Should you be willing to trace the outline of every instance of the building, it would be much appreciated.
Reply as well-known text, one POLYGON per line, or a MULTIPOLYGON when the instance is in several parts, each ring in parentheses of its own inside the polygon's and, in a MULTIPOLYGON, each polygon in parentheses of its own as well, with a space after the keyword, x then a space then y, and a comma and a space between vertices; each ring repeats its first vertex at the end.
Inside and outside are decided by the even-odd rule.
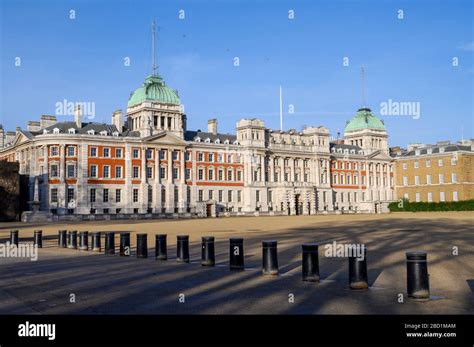
POLYGON ((413 202, 431 202, 467 200, 474 199, 474 141, 470 140, 452 144, 448 141, 439 142, 435 145, 413 144, 405 150, 394 150, 396 178, 395 191, 397 199, 405 198, 413 202))
POLYGON ((242 119, 237 122, 235 134, 219 133, 217 119, 209 119, 207 131, 188 130, 178 93, 169 87, 158 74, 152 74, 130 95, 125 121, 121 110, 112 113, 111 124, 84 122, 81 106, 75 107, 74 120, 58 122, 55 116, 42 115, 40 121, 30 121, 26 130, 17 128, 15 133, 0 131, 0 160, 19 161, 20 173, 29 177, 29 199, 49 219, 122 218, 180 216, 203 216, 261 214, 287 214, 291 215, 325 213, 385 212, 389 202, 393 200, 394 171, 393 160, 389 155, 386 127, 367 107, 362 109, 346 124, 343 140, 331 141, 329 130, 323 126, 284 131, 267 129, 261 119, 242 119))

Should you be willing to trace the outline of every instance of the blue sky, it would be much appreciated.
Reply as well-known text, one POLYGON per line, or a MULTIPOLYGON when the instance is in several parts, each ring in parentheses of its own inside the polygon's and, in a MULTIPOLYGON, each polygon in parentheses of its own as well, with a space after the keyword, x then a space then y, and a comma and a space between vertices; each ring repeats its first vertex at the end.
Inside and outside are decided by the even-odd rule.
POLYGON ((96 121, 110 121, 110 114, 117 108, 125 109, 130 92, 139 87, 151 69, 151 22, 153 17, 161 28, 157 32, 157 57, 160 73, 170 87, 178 90, 187 115, 189 129, 206 129, 208 118, 219 118, 219 132, 234 132, 235 124, 241 117, 259 117, 270 128, 279 129, 279 84, 283 87, 284 128, 300 129, 305 125, 325 125, 334 137, 361 106, 360 65, 365 67, 366 103, 378 116, 382 101, 419 102, 421 114, 419 120, 409 116, 383 116, 393 146, 416 142, 432 143, 441 140, 456 140, 473 137, 474 53, 473 32, 474 2, 469 0, 435 1, 216 1, 204 0, 182 1, 100 1, 44 1, 0 0, 0 30, 1 82, 0 123, 8 130, 26 126, 27 120, 38 120, 41 114, 54 114, 56 102, 64 100, 96 102, 96 121), (76 20, 69 19, 70 9, 76 10, 76 20), (295 19, 288 19, 288 10, 294 10, 295 19), (124 57, 130 57, 131 66, 124 66, 124 57), (234 67, 234 57, 240 57, 240 66, 234 67), (185 19, 178 19, 180 9, 185 11, 185 19), (21 66, 15 66, 15 57, 21 57, 21 66), (349 57, 349 66, 343 66, 343 57, 349 57), (294 114, 288 114, 289 104, 294 105, 294 114), (458 59, 458 66, 452 66, 453 57, 458 59), (401 8, 404 18, 396 18, 401 8))

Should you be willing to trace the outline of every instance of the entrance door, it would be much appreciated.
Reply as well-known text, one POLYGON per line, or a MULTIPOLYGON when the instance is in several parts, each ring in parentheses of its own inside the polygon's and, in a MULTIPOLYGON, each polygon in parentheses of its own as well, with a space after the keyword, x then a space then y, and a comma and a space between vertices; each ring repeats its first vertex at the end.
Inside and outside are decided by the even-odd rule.
POLYGON ((212 215, 212 204, 207 204, 206 207, 206 215, 207 217, 211 217, 212 215))

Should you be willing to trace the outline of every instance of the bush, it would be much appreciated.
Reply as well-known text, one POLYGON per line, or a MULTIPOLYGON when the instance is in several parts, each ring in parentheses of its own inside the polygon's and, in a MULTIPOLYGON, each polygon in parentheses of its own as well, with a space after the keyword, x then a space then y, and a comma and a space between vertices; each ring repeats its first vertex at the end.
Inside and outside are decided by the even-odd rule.
POLYGON ((403 199, 400 201, 390 203, 388 207, 391 212, 396 212, 407 211, 411 212, 426 211, 474 211, 474 200, 457 201, 439 202, 411 202, 407 199, 403 199))

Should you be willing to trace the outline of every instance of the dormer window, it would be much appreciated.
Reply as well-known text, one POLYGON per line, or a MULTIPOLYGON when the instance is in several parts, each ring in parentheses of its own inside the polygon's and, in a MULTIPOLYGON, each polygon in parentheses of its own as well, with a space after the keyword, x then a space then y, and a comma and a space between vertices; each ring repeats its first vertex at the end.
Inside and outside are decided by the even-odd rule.
POLYGON ((74 128, 70 128, 69 130, 68 128, 68 133, 71 134, 75 134, 75 129, 74 128))
POLYGON ((416 150, 415 153, 415 155, 419 156, 420 154, 420 150, 416 150))
POLYGON ((224 144, 229 144, 230 142, 227 138, 224 142, 224 144))
POLYGON ((342 149, 340 148, 338 148, 337 151, 338 153, 342 153, 342 149))
POLYGON ((211 142, 210 138, 206 138, 205 141, 205 143, 210 143, 211 142))
POLYGON ((432 148, 428 148, 427 150, 427 154, 432 154, 432 148))
POLYGON ((111 134, 115 137, 118 137, 119 135, 120 134, 116 131, 111 134))
POLYGON ((363 151, 361 150, 360 150, 357 152, 361 155, 363 155, 363 151))
POLYGON ((333 153, 334 151, 335 153, 336 149, 334 147, 331 149, 333 153))
POLYGON ((54 134, 59 134, 59 128, 54 128, 53 131, 54 134))
POLYGON ((353 149, 351 149, 350 152, 351 154, 355 154, 355 150, 353 149))
POLYGON ((201 142, 201 138, 199 136, 195 138, 195 142, 201 142))
POLYGON ((220 144, 221 142, 219 138, 215 140, 216 145, 217 144, 220 144))
POLYGON ((92 129, 91 129, 86 132, 90 135, 94 135, 95 133, 96 132, 92 129))
POLYGON ((440 147, 439 149, 439 153, 444 153, 445 152, 445 148, 444 147, 440 147))
POLYGON ((104 130, 100 132, 100 135, 103 136, 107 136, 107 132, 108 131, 104 130))
POLYGON ((344 154, 348 154, 349 152, 348 148, 347 150, 346 148, 344 151, 344 154))
POLYGON ((48 134, 48 130, 44 129, 43 132, 43 134, 48 134))
POLYGON ((236 139, 233 143, 234 145, 238 145, 239 144, 237 140, 236 139))

